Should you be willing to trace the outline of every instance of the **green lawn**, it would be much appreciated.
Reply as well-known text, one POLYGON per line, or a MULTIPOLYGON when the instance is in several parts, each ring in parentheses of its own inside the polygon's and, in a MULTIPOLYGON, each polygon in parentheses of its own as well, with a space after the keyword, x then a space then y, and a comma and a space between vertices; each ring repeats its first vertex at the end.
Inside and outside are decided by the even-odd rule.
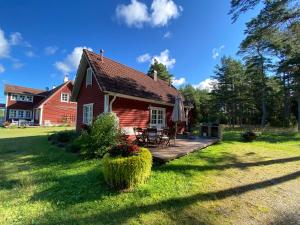
POLYGON ((132 192, 118 193, 108 189, 103 179, 101 160, 84 161, 75 154, 68 153, 63 150, 48 144, 46 135, 54 131, 62 130, 66 128, 28 128, 24 129, 0 129, 0 225, 11 224, 289 224, 300 224, 300 135, 295 133, 263 134, 259 140, 253 143, 240 143, 238 132, 226 132, 223 142, 169 163, 163 166, 155 166, 148 182, 132 192))

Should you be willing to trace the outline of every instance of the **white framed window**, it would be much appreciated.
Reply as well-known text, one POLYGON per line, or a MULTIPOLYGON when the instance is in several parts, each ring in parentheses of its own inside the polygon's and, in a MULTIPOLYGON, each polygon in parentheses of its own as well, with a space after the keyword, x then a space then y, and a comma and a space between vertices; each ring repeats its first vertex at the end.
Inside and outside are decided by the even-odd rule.
POLYGON ((26 100, 29 102, 33 102, 33 96, 26 96, 26 100))
POLYGON ((12 94, 11 96, 11 100, 16 101, 31 102, 33 102, 33 96, 29 95, 24 95, 12 94))
POLYGON ((9 118, 14 119, 12 118, 17 118, 17 110, 11 109, 9 111, 9 118))
POLYGON ((30 110, 22 110, 10 109, 9 112, 9 118, 12 119, 31 119, 32 117, 32 111, 30 110))
POLYGON ((92 124, 93 118, 93 103, 89 104, 84 104, 83 107, 83 123, 88 125, 92 124))
POLYGON ((90 66, 87 70, 86 77, 86 87, 89 87, 87 86, 92 85, 92 76, 93 72, 91 67, 90 66))
POLYGON ((25 118, 24 111, 25 110, 18 110, 18 118, 25 118))
POLYGON ((18 95, 14 94, 11 95, 11 100, 12 100, 16 101, 18 97, 18 95))
POLYGON ((150 107, 150 125, 151 127, 155 127, 160 128, 165 127, 166 113, 166 109, 164 108, 154 107, 150 107))
POLYGON ((32 112, 30 110, 26 110, 25 114, 25 118, 30 119, 32 116, 32 112))
POLYGON ((69 102, 69 94, 67 93, 61 93, 61 102, 69 102))

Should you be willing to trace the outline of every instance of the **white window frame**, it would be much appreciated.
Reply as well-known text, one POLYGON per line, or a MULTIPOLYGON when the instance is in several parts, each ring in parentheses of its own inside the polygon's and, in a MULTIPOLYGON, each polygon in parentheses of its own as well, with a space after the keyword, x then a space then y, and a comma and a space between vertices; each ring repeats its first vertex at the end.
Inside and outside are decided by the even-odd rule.
POLYGON ((150 107, 150 126, 153 127, 162 128, 166 126, 166 110, 165 108, 157 107, 150 107), (158 111, 161 111, 162 113, 162 124, 158 123, 158 111), (153 111, 156 111, 156 121, 154 124, 154 121, 152 119, 153 111))
POLYGON ((11 94, 11 100, 14 101, 30 102, 33 102, 33 97, 35 97, 31 95, 27 95, 21 94, 23 95, 19 94, 11 94), (23 97, 21 100, 21 96, 23 97))
POLYGON ((11 100, 16 101, 17 101, 18 97, 18 95, 16 94, 11 94, 11 100))
POLYGON ((67 93, 61 93, 61 102, 67 102, 68 104, 70 97, 71 96, 67 93), (65 100, 64 101, 64 96, 67 96, 67 99, 65 100))
POLYGON ((93 73, 92 68, 90 67, 88 67, 86 73, 86 86, 87 88, 90 84, 92 87, 93 73))
POLYGON ((9 109, 9 119, 32 119, 32 111, 30 110, 23 110, 13 109, 9 109), (27 113, 31 114, 30 115, 28 118, 27 113), (22 114, 22 117, 18 115, 21 114, 22 114))
POLYGON ((88 103, 90 104, 84 104, 83 107, 83 124, 90 125, 92 124, 93 120, 93 103, 88 103), (85 108, 89 109, 89 115, 86 116, 86 113, 85 108))
POLYGON ((9 118, 12 119, 18 118, 18 114, 17 110, 13 109, 9 109, 9 118))

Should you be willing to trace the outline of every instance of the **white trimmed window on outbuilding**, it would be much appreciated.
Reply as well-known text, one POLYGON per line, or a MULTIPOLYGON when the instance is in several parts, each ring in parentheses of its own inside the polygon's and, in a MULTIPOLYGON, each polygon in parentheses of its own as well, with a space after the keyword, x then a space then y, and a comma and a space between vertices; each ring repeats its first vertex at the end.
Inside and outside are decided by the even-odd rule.
POLYGON ((88 125, 92 124, 93 118, 93 103, 89 103, 91 104, 84 104, 83 107, 83 124, 87 124, 88 125))
POLYGON ((69 102, 69 94, 67 93, 61 93, 61 102, 69 102))
POLYGON ((90 66, 87 70, 86 77, 86 87, 89 87, 87 86, 92 85, 92 78, 93 72, 91 67, 90 66))

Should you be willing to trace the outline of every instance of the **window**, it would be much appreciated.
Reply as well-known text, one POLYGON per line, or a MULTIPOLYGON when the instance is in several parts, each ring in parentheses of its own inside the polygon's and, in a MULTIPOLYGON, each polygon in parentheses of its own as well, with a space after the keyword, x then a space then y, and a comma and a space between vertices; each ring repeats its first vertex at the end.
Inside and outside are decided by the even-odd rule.
POLYGON ((11 100, 18 101, 29 102, 33 102, 33 96, 28 95, 24 95, 12 94, 11 96, 11 100))
POLYGON ((151 107, 150 110, 150 126, 152 127, 156 127, 161 128, 165 126, 165 115, 166 113, 165 108, 151 107))
POLYGON ((19 95, 12 94, 11 96, 11 100, 12 100, 16 101, 18 96, 19 95))
POLYGON ((11 118, 17 118, 17 110, 11 109, 9 111, 9 118, 13 119, 11 118))
POLYGON ((84 105, 83 106, 83 123, 88 125, 92 124, 93 118, 93 104, 86 104, 84 105))
POLYGON ((30 119, 31 117, 31 111, 27 110, 26 109, 25 118, 26 118, 30 119))
POLYGON ((22 95, 20 95, 19 98, 20 101, 26 101, 26 96, 22 95))
POLYGON ((26 96, 26 100, 29 102, 33 102, 33 96, 26 96))
POLYGON ((24 111, 22 110, 18 110, 18 118, 24 118, 24 111))
POLYGON ((61 93, 61 102, 69 102, 69 94, 65 93, 61 93))
POLYGON ((92 85, 92 72, 93 74, 92 69, 90 66, 87 70, 86 77, 86 87, 90 85, 92 85))

